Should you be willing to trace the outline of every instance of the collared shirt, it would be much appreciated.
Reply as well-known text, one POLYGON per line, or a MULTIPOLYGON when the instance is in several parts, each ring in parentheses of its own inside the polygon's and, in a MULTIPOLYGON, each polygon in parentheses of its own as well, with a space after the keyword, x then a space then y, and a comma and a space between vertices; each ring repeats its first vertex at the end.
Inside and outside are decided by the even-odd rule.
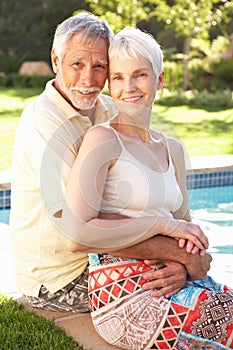
MULTIPOLYGON (((26 295, 37 296, 42 284, 52 293, 62 288, 80 275, 86 268, 88 261, 87 253, 80 252, 72 253, 65 247, 62 233, 59 229, 58 219, 54 218, 53 213, 62 209, 64 191, 71 168, 77 156, 79 147, 85 133, 92 125, 90 119, 77 112, 62 96, 54 87, 53 80, 48 82, 43 93, 27 107, 22 114, 16 135, 13 153, 11 207, 10 223, 13 253, 14 257, 17 282, 19 291, 26 295)), ((94 124, 103 122, 113 116, 116 110, 110 97, 101 94, 97 99, 94 124)))

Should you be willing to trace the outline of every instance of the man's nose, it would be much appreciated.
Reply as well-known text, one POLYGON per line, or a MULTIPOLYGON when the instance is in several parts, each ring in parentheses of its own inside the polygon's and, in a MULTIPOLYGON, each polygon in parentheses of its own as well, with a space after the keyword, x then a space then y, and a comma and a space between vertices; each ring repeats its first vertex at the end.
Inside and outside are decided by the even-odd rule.
POLYGON ((81 77, 82 84, 86 85, 87 86, 91 86, 93 84, 94 76, 93 72, 91 68, 91 67, 88 66, 86 67, 82 70, 81 77))

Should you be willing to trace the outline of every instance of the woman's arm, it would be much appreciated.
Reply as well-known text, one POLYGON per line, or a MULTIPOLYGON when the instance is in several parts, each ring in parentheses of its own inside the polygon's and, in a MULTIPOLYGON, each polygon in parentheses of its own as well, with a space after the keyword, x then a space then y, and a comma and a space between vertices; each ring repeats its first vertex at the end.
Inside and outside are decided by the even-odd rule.
MULTIPOLYGON (((179 186, 181 190, 183 198, 183 201, 181 206, 173 215, 175 219, 184 220, 191 223, 191 218, 189 210, 188 196, 186 184, 186 170, 184 152, 183 146, 177 140, 172 138, 168 138, 168 143, 172 158, 175 169, 176 179, 179 186)), ((189 241, 187 244, 188 250, 194 254, 198 251, 198 247, 193 245, 193 242, 189 241)), ((179 239, 179 245, 182 249, 186 243, 185 239, 179 239)), ((202 229, 197 225, 198 230, 202 229)), ((204 254, 204 250, 199 253, 204 254)), ((208 240, 206 236, 207 242, 208 244, 208 240)))
POLYGON ((169 235, 173 237, 183 237, 190 240, 200 248, 198 249, 204 249, 206 244, 201 231, 197 230, 196 225, 180 220, 157 216, 152 217, 124 218, 120 220, 103 219, 99 218, 99 213, 108 171, 117 159, 121 151, 121 147, 113 131, 109 128, 98 126, 91 129, 87 132, 72 170, 67 185, 61 223, 61 228, 65 236, 67 237, 68 247, 71 251, 84 250, 89 251, 102 250, 106 250, 110 251, 134 245, 147 239, 157 234, 169 235))

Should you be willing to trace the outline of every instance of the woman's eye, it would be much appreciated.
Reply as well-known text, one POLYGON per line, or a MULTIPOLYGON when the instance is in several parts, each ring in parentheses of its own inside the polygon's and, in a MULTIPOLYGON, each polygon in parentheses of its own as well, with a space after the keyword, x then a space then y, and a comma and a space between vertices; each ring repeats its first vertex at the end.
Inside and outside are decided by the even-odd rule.
POLYGON ((120 76, 116 76, 111 79, 113 80, 121 80, 121 77, 120 76))
POLYGON ((141 78, 139 77, 143 77, 147 76, 146 73, 138 73, 137 76, 137 77, 141 78))

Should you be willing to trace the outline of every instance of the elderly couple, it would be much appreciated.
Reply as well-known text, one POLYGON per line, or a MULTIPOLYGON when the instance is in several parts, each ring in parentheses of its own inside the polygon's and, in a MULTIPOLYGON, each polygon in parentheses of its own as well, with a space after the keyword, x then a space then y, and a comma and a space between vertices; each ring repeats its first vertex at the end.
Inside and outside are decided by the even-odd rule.
POLYGON ((97 331, 106 341, 123 349, 233 349, 233 291, 228 287, 215 283, 207 274, 212 258, 207 252, 208 240, 199 226, 191 222, 188 207, 183 149, 178 141, 150 128, 151 113, 157 90, 161 89, 164 83, 163 58, 160 47, 151 35, 134 28, 126 28, 114 35, 106 22, 89 13, 81 13, 62 22, 55 32, 51 56, 55 79, 48 82, 42 94, 26 108, 22 114, 15 140, 13 156, 12 203, 10 222, 17 280, 19 289, 31 306, 53 310, 77 312, 91 312, 93 323, 97 331), (101 94, 107 78, 111 97, 101 94))

